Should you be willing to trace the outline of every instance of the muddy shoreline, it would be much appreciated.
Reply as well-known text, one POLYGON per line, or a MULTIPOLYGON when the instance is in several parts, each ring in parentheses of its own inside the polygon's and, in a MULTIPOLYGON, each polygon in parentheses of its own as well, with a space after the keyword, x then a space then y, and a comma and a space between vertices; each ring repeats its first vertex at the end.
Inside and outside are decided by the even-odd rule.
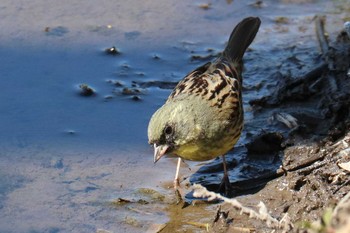
MULTIPOLYGON (((304 75, 297 77, 293 77, 276 70, 276 74, 281 76, 279 82, 269 95, 250 101, 254 115, 258 118, 268 112, 273 112, 269 122, 277 131, 265 132, 255 137, 246 145, 248 157, 253 160, 266 156, 282 156, 281 165, 276 171, 235 183, 239 191, 253 189, 257 184, 261 184, 255 191, 249 192, 242 196, 238 195, 237 200, 245 206, 258 210, 258 203, 263 202, 271 215, 280 220, 288 214, 289 227, 273 228, 262 220, 258 221, 243 214, 228 203, 218 204, 220 210, 202 208, 202 213, 207 215, 211 211, 211 220, 205 222, 201 219, 191 220, 188 212, 198 212, 198 206, 187 207, 177 214, 179 206, 170 207, 170 217, 175 213, 177 221, 172 221, 160 232, 170 232, 177 227, 178 217, 183 220, 182 224, 194 225, 213 232, 269 232, 274 229, 278 232, 344 232, 349 231, 348 210, 350 208, 349 199, 346 195, 350 192, 348 175, 350 133, 350 87, 349 83, 350 45, 350 39, 343 29, 339 33, 320 39, 320 46, 323 50, 321 57, 313 62, 317 65, 304 75), (219 213, 221 218, 214 217, 219 213), (186 211, 185 217, 180 215, 186 211)), ((319 37, 325 37, 325 18, 315 18, 316 27, 321 27, 321 32, 317 31, 319 37)), ((194 183, 202 183, 210 190, 215 190, 217 186, 197 179, 194 183)), ((298 61, 297 56, 292 56, 292 62, 298 61)), ((216 172, 209 168, 206 172, 211 173, 216 172)), ((233 164, 235 170, 238 164, 233 164)))
MULTIPOLYGON (((348 175, 350 132, 350 87, 349 83, 350 39, 342 29, 337 33, 330 35, 327 44, 319 44, 323 49, 319 56, 310 57, 312 66, 308 66, 309 71, 296 77, 277 68, 270 73, 278 80, 274 87, 270 87, 268 95, 248 101, 252 108, 251 112, 258 120, 249 123, 248 129, 255 128, 255 124, 260 124, 261 119, 266 119, 268 131, 262 129, 258 135, 248 130, 246 144, 234 149, 230 154, 239 154, 229 160, 229 167, 234 174, 231 178, 232 184, 236 189, 230 198, 235 198, 243 205, 259 212, 258 203, 263 202, 271 216, 278 221, 288 221, 287 225, 273 227, 263 220, 258 220, 250 217, 228 203, 217 200, 209 203, 204 199, 200 200, 194 197, 191 190, 194 183, 203 185, 207 189, 215 192, 218 188, 222 168, 220 158, 200 167, 193 175, 191 170, 184 173, 182 184, 187 203, 176 203, 172 190, 171 182, 167 185, 168 195, 159 197, 156 202, 166 204, 165 210, 170 220, 165 223, 151 225, 147 230, 158 232, 173 232, 178 230, 192 232, 269 232, 273 229, 277 232, 344 232, 349 229, 346 210, 350 208, 346 194, 350 192, 348 175), (345 204, 340 205, 341 199, 345 204)), ((293 54, 284 61, 284 66, 303 66, 297 56, 307 57, 309 50, 304 53, 293 54)), ((160 88, 171 89, 174 83, 158 82, 147 82, 139 85, 145 88, 156 86, 160 88)), ((322 23, 322 32, 318 32, 317 37, 325 37, 325 19, 320 17, 313 21, 317 28, 322 23)), ((131 225, 139 226, 137 219, 131 225)))

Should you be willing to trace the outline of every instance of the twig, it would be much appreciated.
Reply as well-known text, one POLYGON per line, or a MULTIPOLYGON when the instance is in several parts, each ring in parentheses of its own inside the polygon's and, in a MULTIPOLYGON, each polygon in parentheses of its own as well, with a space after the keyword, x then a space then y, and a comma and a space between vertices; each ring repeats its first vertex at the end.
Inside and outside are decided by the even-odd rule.
POLYGON ((311 165, 313 165, 316 161, 323 160, 325 158, 326 154, 324 153, 320 154, 316 154, 310 158, 308 158, 304 160, 300 163, 290 168, 287 168, 287 170, 288 172, 295 171, 308 167, 311 165))
POLYGON ((329 48, 328 41, 326 37, 326 34, 324 28, 325 20, 325 16, 316 16, 315 24, 316 28, 316 33, 320 46, 322 54, 325 55, 327 54, 329 48))
POLYGON ((280 221, 274 218, 269 214, 267 208, 263 202, 258 203, 259 211, 258 213, 252 209, 243 206, 238 200, 234 199, 230 199, 223 196, 217 193, 209 191, 202 186, 198 184, 193 184, 194 191, 193 196, 195 197, 208 198, 209 201, 216 199, 218 199, 230 204, 236 209, 239 210, 241 214, 246 214, 251 218, 261 220, 265 222, 268 227, 277 229, 281 229, 285 232, 287 232, 293 228, 293 225, 290 220, 287 213, 280 221))

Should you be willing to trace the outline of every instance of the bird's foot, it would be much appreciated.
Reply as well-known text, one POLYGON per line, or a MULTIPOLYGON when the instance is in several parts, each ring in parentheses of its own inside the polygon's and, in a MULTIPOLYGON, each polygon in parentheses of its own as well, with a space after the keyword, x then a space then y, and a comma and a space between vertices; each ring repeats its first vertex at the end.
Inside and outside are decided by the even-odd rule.
POLYGON ((179 179, 175 179, 174 182, 175 195, 176 199, 176 204, 182 203, 183 201, 183 200, 180 190, 180 186, 179 179))
POLYGON ((218 193, 221 193, 225 195, 223 196, 232 196, 232 195, 234 191, 232 186, 229 180, 229 177, 226 175, 224 175, 219 186, 218 193))
POLYGON ((179 190, 180 189, 175 189, 176 204, 179 204, 183 202, 183 199, 181 194, 179 190))

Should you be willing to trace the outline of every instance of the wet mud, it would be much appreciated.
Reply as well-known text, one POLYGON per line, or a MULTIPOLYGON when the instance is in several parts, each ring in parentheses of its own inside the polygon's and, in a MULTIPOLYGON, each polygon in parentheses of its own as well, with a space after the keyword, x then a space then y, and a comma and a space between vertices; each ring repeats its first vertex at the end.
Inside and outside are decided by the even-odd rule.
MULTIPOLYGON (((310 65, 305 68, 298 56, 307 57, 310 51, 319 49, 294 52, 282 62, 283 66, 271 69, 271 76, 278 82, 268 88, 268 93, 260 98, 250 100, 251 112, 256 120, 248 123, 250 128, 258 128, 262 117, 266 122, 258 135, 247 130, 245 144, 237 147, 229 154, 227 166, 231 168, 230 179, 235 190, 230 197, 236 197, 243 205, 254 206, 260 201, 266 205, 272 215, 279 220, 288 213, 290 224, 289 229, 275 230, 279 232, 316 232, 349 230, 348 226, 346 210, 350 205, 345 205, 342 215, 335 213, 326 220, 327 208, 333 209, 350 190, 349 185, 348 170, 339 165, 349 162, 350 97, 349 75, 350 63, 350 39, 342 29, 328 37, 327 40, 320 38, 319 46, 324 48, 320 54, 309 58, 310 65), (293 76, 293 67, 303 71, 297 76, 293 76), (282 67, 290 67, 287 73, 282 67), (323 39, 328 44, 321 44, 323 39)), ((243 216, 228 204, 209 204, 194 198, 191 192, 186 195, 188 204, 183 206, 173 205, 169 207, 170 221, 158 232, 172 232, 177 229, 193 231, 226 232, 271 232, 271 228, 262 221, 250 220, 248 216, 243 216), (214 209, 217 205, 221 209, 214 209), (197 216, 194 220, 190 216, 197 216)), ((208 164, 200 167, 190 178, 189 182, 203 185, 209 190, 218 191, 222 169, 221 161, 218 159, 208 164)), ((322 31, 316 36, 323 37, 327 34, 324 30, 325 19, 316 17, 314 21, 317 27, 322 23, 322 31)), ((297 48, 286 48, 295 51, 297 48)), ((155 85, 150 83, 145 87, 155 85)))
MULTIPOLYGON (((331 35, 327 39, 319 38, 322 54, 311 59, 313 64, 306 73, 295 77, 291 72, 286 73, 277 67, 271 74, 278 81, 274 87, 269 88, 269 93, 258 99, 249 100, 255 120, 270 115, 261 134, 247 137, 244 149, 236 147, 232 154, 238 153, 247 154, 234 159, 228 164, 234 172, 240 171, 236 174, 229 178, 236 189, 232 196, 237 198, 244 205, 248 206, 257 205, 259 201, 265 203, 271 214, 279 220, 287 213, 293 226, 288 229, 281 229, 276 232, 346 232, 350 230, 346 212, 349 207, 347 195, 350 191, 348 174, 349 170, 342 165, 349 164, 350 110, 350 87, 349 83, 350 57, 350 39, 344 30, 340 31, 331 35), (343 213, 337 213, 331 211, 345 197, 346 204, 342 205, 343 213), (258 161, 264 161, 264 169, 259 170, 258 161)), ((243 216, 229 204, 222 204, 222 208, 228 212, 218 210, 212 217, 211 221, 207 222, 209 231, 214 232, 272 232, 270 228, 262 221, 250 220, 248 216, 243 216), (218 214, 221 218, 218 224, 218 214)), ((222 170, 219 161, 200 168, 191 178, 191 182, 201 184, 209 190, 218 190, 218 179, 212 176, 222 170)), ((316 17, 315 21, 316 27, 320 27, 322 31, 318 33, 317 37, 325 37, 325 18, 316 17)), ((297 56, 302 54, 293 54, 287 60, 283 61, 283 65, 297 66, 300 62, 297 56)), ((260 122, 251 121, 251 127, 260 122)), ((254 135, 248 130, 247 134, 254 135)))
MULTIPOLYGON (((327 45, 319 43, 320 47, 324 47, 321 53, 316 54, 311 52, 320 49, 316 47, 300 50, 296 47, 287 47, 286 50, 290 51, 290 56, 281 61, 281 65, 270 70, 270 78, 276 82, 268 85, 268 91, 261 97, 247 101, 251 108, 248 113, 253 115, 253 120, 247 123, 244 143, 237 146, 229 153, 227 163, 230 170, 230 177, 234 190, 229 197, 238 199, 243 205, 254 207, 261 201, 266 205, 272 216, 279 220, 288 213, 290 224, 289 232, 323 232, 323 230, 335 231, 347 226, 346 214, 335 213, 328 221, 324 220, 328 208, 334 208, 350 190, 349 185, 348 170, 341 166, 349 162, 350 124, 350 88, 349 83, 350 39, 342 29, 329 36, 327 45), (303 59, 307 59, 309 64, 303 64, 303 59), (261 121, 266 122, 261 127, 261 121)), ((171 191, 171 183, 167 186, 169 193, 168 197, 158 196, 156 202, 165 204, 169 219, 166 223, 152 225, 148 230, 159 232, 187 231, 192 232, 271 232, 271 227, 262 221, 252 220, 247 216, 242 215, 228 204, 216 200, 210 202, 193 197, 190 185, 197 183, 212 191, 218 190, 222 173, 222 166, 220 158, 199 167, 196 172, 187 171, 183 178, 182 184, 186 198, 184 203, 177 203, 171 191)), ((130 93, 120 92, 124 95, 146 93, 148 88, 172 89, 177 82, 150 81, 148 82, 132 82, 130 93)), ((117 205, 129 205, 134 204, 147 205, 151 203, 143 199, 135 200, 116 199, 117 205)), ((253 86, 246 85, 245 90, 261 90, 261 85, 253 86)), ((210 54, 202 57, 195 57, 195 60, 205 61, 212 58, 210 54)), ((135 227, 140 227, 136 220, 128 220, 127 223, 135 227)), ((315 18, 312 22, 316 24, 325 23, 322 18, 315 18)), ((286 229, 274 229, 278 232, 287 232, 286 229)), ((322 31, 318 36, 325 36, 326 32, 322 31)), ((281 18, 277 23, 286 23, 281 18)), ((120 89, 125 88, 117 82, 120 89)))

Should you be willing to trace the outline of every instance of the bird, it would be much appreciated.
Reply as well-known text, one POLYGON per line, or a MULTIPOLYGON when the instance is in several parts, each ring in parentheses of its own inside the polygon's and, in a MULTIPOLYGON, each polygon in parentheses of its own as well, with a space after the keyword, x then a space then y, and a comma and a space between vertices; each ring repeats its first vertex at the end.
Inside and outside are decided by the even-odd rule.
POLYGON ((254 39, 259 29, 261 21, 258 17, 249 17, 242 20, 233 30, 230 36, 227 44, 223 52, 216 59, 201 66, 189 73, 177 84, 164 104, 153 114, 149 122, 148 129, 148 143, 154 146, 154 164, 165 155, 169 157, 177 157, 178 159, 174 182, 174 187, 175 191, 179 196, 179 172, 182 160, 199 161, 207 161, 221 156, 223 161, 223 166, 224 174, 220 186, 224 188, 225 192, 231 189, 225 157, 228 151, 232 149, 240 137, 243 127, 244 118, 242 102, 242 85, 243 55, 254 39))

